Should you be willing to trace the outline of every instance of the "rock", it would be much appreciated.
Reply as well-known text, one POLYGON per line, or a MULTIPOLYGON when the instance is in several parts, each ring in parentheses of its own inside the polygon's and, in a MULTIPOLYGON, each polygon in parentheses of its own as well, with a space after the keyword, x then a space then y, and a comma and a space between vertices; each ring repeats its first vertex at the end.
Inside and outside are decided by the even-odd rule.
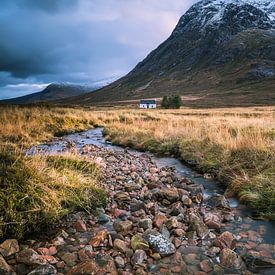
POLYGON ((176 237, 180 237, 184 236, 185 232, 183 229, 179 228, 177 229, 175 229, 174 232, 173 232, 176 237))
POLYGON ((61 257, 61 258, 67 265, 71 267, 74 266, 77 260, 77 256, 76 252, 72 253, 68 252, 64 254, 61 257))
POLYGON ((139 227, 143 228, 144 230, 151 229, 152 229, 152 220, 147 218, 143 219, 142 218, 139 222, 139 227))
POLYGON ((77 230, 75 231, 82 232, 86 232, 87 230, 86 223, 85 225, 84 221, 79 219, 79 220, 76 221, 74 225, 74 228, 77 230))
POLYGON ((192 205, 192 201, 189 197, 188 195, 183 195, 181 199, 182 203, 187 206, 190 207, 192 205))
POLYGON ((17 255, 17 262, 32 266, 33 265, 37 265, 46 263, 46 260, 40 255, 35 251, 32 249, 27 249, 20 251, 17 255))
POLYGON ((0 246, 0 253, 4 256, 2 257, 6 257, 16 253, 19 252, 19 248, 18 241, 15 239, 7 239, 9 240, 5 240, 0 246))
POLYGON ((178 227, 178 222, 176 218, 175 217, 171 217, 171 218, 167 220, 166 225, 169 230, 171 230, 178 227))
POLYGON ((150 256, 155 260, 160 260, 161 259, 161 255, 158 253, 154 253, 150 256))
POLYGON ((108 233, 106 229, 104 229, 100 231, 91 239, 92 240, 88 243, 94 247, 98 247, 107 239, 108 233))
POLYGON ((245 262, 247 267, 252 271, 257 271, 257 269, 267 268, 271 268, 275 266, 275 260, 270 258, 263 258, 257 255, 258 256, 254 255, 256 256, 250 254, 250 255, 247 254, 243 256, 243 258, 245 262))
POLYGON ((209 260, 204 260, 200 262, 200 266, 201 270, 207 273, 213 270, 211 266, 212 266, 212 265, 209 260))
POLYGON ((125 264, 125 262, 123 258, 119 256, 117 256, 117 258, 116 256, 114 260, 116 265, 118 268, 124 268, 125 264))
POLYGON ((139 250, 136 250, 131 260, 131 264, 132 262, 133 266, 138 265, 142 265, 143 263, 147 258, 147 256, 144 250, 137 249, 139 250))
POLYGON ((12 272, 13 271, 12 269, 1 255, 0 256, 0 274, 8 274, 12 272))
POLYGON ((206 224, 208 228, 213 229, 220 229, 221 227, 221 221, 220 217, 216 214, 208 213, 206 213, 204 217, 205 224, 206 224))
POLYGON ((149 246, 157 253, 158 253, 162 256, 168 256, 175 253, 176 251, 175 247, 171 242, 170 240, 166 238, 162 235, 156 231, 152 230, 147 230, 144 235, 144 239, 148 242, 149 246))
POLYGON ((191 231, 196 231, 197 235, 201 238, 205 238, 209 233, 209 231, 207 227, 204 223, 201 217, 198 213, 194 211, 190 211, 188 217, 189 222, 189 226, 188 230, 191 231))
POLYGON ((169 215, 173 216, 177 216, 184 212, 184 210, 183 210, 181 202, 177 202, 173 204, 172 204, 169 209, 169 215))
POLYGON ((130 204, 130 210, 131 212, 135 212, 141 210, 146 210, 146 207, 143 201, 136 200, 134 201, 130 204))
POLYGON ((114 244, 113 244, 115 249, 119 251, 119 252, 126 253, 127 250, 129 250, 129 246, 128 245, 125 241, 118 239, 117 238, 114 242, 114 244))
POLYGON ((229 203, 226 198, 222 195, 218 194, 215 194, 206 199, 206 201, 205 201, 209 206, 219 208, 231 209, 229 203))
POLYGON ((99 213, 98 219, 98 223, 103 224, 108 223, 111 219, 109 216, 103 213, 101 213, 100 215, 99 213))
POLYGON ((132 222, 130 221, 124 221, 116 220, 113 224, 114 229, 119 233, 121 233, 123 235, 127 235, 130 230, 131 230, 132 226, 132 222))
POLYGON ((237 253, 232 250, 228 248, 225 248, 221 251, 220 256, 220 262, 221 266, 228 268, 234 268, 239 269, 242 267, 243 263, 241 259, 238 255, 237 253))
POLYGON ((167 188, 164 188, 160 189, 160 190, 158 194, 160 198, 168 200, 170 202, 175 202, 179 200, 179 194, 177 190, 178 189, 167 188))
POLYGON ((30 275, 50 275, 57 274, 57 271, 55 267, 49 264, 44 264, 40 265, 34 270, 27 274, 30 275))
POLYGON ((56 248, 53 246, 49 248, 42 247, 38 248, 37 251, 40 255, 45 255, 52 256, 56 254, 57 252, 56 248))
POLYGON ((159 228, 167 221, 167 217, 163 214, 159 213, 157 214, 156 214, 154 218, 153 223, 157 228, 159 228))
POLYGON ((130 201, 131 198, 130 197, 128 192, 117 192, 116 194, 115 192, 114 199, 118 202, 123 202, 130 201))
POLYGON ((232 233, 228 232, 230 231, 224 231, 216 240, 215 239, 213 244, 221 249, 225 248, 229 248, 231 249, 235 248, 236 244, 236 240, 232 233))
POLYGON ((109 256, 103 256, 99 254, 97 254, 95 259, 93 259, 87 260, 78 264, 72 268, 67 272, 67 275, 79 275, 104 274, 117 275, 118 273, 115 264, 114 260, 109 256))
POLYGON ((141 235, 138 234, 134 235, 131 239, 131 246, 134 251, 136 250, 140 250, 140 249, 144 250, 148 250, 149 248, 149 246, 147 242, 143 239, 141 235))

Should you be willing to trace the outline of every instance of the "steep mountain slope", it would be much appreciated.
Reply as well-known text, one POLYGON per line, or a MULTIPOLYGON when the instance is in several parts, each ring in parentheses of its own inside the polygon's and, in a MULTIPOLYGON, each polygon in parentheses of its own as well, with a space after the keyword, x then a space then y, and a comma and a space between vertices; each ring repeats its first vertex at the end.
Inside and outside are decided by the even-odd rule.
POLYGON ((156 49, 152 52, 127 75, 110 85, 94 93, 81 96, 76 100, 66 102, 85 104, 101 104, 105 102, 132 100, 143 98, 159 97, 169 94, 179 94, 183 96, 185 104, 194 105, 237 105, 270 104, 275 102, 275 1, 271 0, 204 0, 195 4, 182 16, 170 37, 156 49))
POLYGON ((27 104, 41 102, 47 102, 56 101, 62 99, 81 95, 96 89, 98 87, 85 86, 66 84, 61 83, 57 84, 53 83, 53 84, 48 85, 45 89, 40 92, 35 93, 16 98, 5 100, 1 102, 7 103, 18 104, 27 104))

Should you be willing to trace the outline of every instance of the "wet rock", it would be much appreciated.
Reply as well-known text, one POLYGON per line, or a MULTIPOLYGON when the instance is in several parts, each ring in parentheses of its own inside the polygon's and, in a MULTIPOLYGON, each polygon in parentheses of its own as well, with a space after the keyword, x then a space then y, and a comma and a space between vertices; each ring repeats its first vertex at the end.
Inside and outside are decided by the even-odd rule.
POLYGON ((49 264, 45 264, 38 266, 36 269, 29 273, 27 274, 30 275, 50 275, 57 274, 57 271, 55 267, 49 264))
POLYGON ((275 267, 275 260, 270 258, 263 258, 258 255, 249 255, 247 254, 243 256, 243 258, 245 262, 247 267, 252 271, 256 271, 260 269, 266 268, 270 268, 275 267))
POLYGON ((167 219, 166 215, 159 213, 157 214, 156 214, 154 218, 153 223, 157 228, 160 228, 167 220, 167 219))
POLYGON ((142 236, 138 234, 134 235, 131 239, 131 246, 133 250, 140 250, 140 249, 144 250, 148 250, 149 248, 149 247, 148 243, 144 240, 142 236))
POLYGON ((0 253, 5 257, 9 256, 18 252, 19 252, 19 248, 18 241, 14 239, 7 239, 9 240, 5 240, 0 246, 0 253))
POLYGON ((232 233, 228 232, 230 231, 224 231, 216 240, 215 239, 213 244, 221 249, 225 248, 229 248, 231 249, 235 248, 236 244, 236 240, 232 233))
POLYGON ((209 206, 219 208, 231 209, 228 201, 223 195, 217 194, 215 194, 206 199, 206 202, 209 206))
POLYGON ((170 202, 175 202, 179 200, 179 194, 177 190, 178 189, 166 188, 162 188, 159 192, 158 194, 160 198, 168 200, 170 202))
POLYGON ((131 264, 132 262, 133 266, 138 265, 142 265, 143 263, 147 258, 147 256, 144 250, 137 249, 139 250, 136 250, 131 260, 131 264))
POLYGON ((160 254, 162 256, 168 256, 175 253, 176 250, 174 245, 171 242, 171 241, 156 231, 152 230, 147 230, 144 235, 144 239, 148 242, 149 246, 156 252, 160 254))
POLYGON ((36 265, 46 263, 46 259, 45 261, 42 256, 37 253, 37 252, 32 249, 27 249, 20 251, 17 255, 17 261, 18 263, 22 263, 28 265, 36 265))
POLYGON ((204 217, 204 221, 208 228, 213 229, 220 229, 221 227, 221 218, 216 214, 210 213, 206 213, 204 217))
POLYGON ((213 269, 212 270, 212 265, 209 260, 204 260, 200 262, 200 266, 201 270, 207 273, 212 271, 213 269))
POLYGON ((125 264, 125 262, 123 258, 119 256, 116 256, 114 260, 117 267, 118 268, 124 268, 125 264))
POLYGON ((74 251, 74 253, 70 253, 68 252, 64 254, 61 257, 61 258, 67 265, 71 267, 74 266, 77 260, 77 255, 74 251))
POLYGON ((98 254, 95 259, 93 259, 87 260, 78 264, 72 268, 68 271, 67 275, 81 275, 102 274, 106 274, 117 275, 118 273, 115 264, 114 260, 109 256, 103 256, 99 254, 98 254))
POLYGON ((12 269, 1 255, 0 256, 0 274, 9 274, 13 271, 12 269))
POLYGON ((197 235, 201 238, 205 238, 209 233, 208 227, 205 225, 200 215, 195 211, 190 211, 188 217, 189 222, 189 226, 188 231, 196 231, 197 235))
POLYGON ((98 223, 103 224, 108 223, 111 219, 109 216, 103 213, 101 213, 100 215, 99 213, 98 219, 98 223))
POLYGON ((220 262, 221 266, 228 268, 234 268, 239 269, 242 267, 243 263, 241 257, 239 257, 237 253, 232 250, 228 248, 225 248, 221 251, 220 256, 220 262))
POLYGON ((139 227, 143 228, 144 230, 151 229, 152 229, 152 220, 147 218, 143 219, 142 218, 139 222, 139 227))
POLYGON ((87 230, 87 229, 86 225, 83 220, 77 220, 74 225, 74 229, 75 228, 77 232, 86 232, 87 230))
POLYGON ((98 247, 107 239, 108 233, 106 229, 104 229, 100 231, 91 239, 92 240, 88 243, 94 247, 98 247))
POLYGON ((192 205, 192 201, 189 197, 188 195, 183 195, 181 198, 182 203, 186 206, 190 207, 192 205))
POLYGON ((128 233, 132 228, 132 222, 130 221, 124 221, 116 220, 113 224, 114 229, 119 233, 121 233, 123 235, 127 235, 128 233))
POLYGON ((127 249, 128 251, 129 249, 128 243, 122 240, 118 239, 117 238, 114 242, 114 244, 113 244, 115 249, 119 251, 119 252, 126 253, 127 249))

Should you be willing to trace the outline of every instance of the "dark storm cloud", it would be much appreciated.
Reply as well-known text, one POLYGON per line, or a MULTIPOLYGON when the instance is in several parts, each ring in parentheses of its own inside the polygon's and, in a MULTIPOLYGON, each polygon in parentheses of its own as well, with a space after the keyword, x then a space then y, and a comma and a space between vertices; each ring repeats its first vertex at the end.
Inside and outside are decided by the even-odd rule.
POLYGON ((28 84, 32 87, 43 84, 57 81, 61 82, 88 83, 97 80, 125 74, 138 62, 169 35, 183 12, 195 1, 173 0, 169 1, 165 0, 12 0, 1 0, 0 17, 0 99, 5 91, 5 98, 10 86, 9 98, 18 84, 23 89, 28 84))

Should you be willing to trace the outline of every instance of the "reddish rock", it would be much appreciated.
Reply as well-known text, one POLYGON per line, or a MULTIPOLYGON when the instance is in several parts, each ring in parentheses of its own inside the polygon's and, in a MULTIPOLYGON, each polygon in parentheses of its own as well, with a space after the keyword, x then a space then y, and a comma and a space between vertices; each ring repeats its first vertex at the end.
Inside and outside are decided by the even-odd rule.
POLYGON ((75 231, 82 232, 86 232, 87 230, 86 223, 85 225, 84 221, 79 219, 79 220, 76 221, 74 225, 74 228, 77 230, 75 231))
POLYGON ((214 229, 220 229, 221 227, 221 220, 219 216, 215 214, 210 213, 206 213, 204 217, 205 224, 209 227, 207 228, 214 229))
POLYGON ((119 233, 121 233, 123 235, 127 235, 128 233, 132 228, 132 222, 127 220, 128 221, 115 221, 113 224, 114 229, 119 233))
POLYGON ((201 270, 207 273, 211 271, 212 271, 211 262, 210 264, 209 260, 202 260, 204 261, 200 262, 200 266, 201 270))
POLYGON ((159 213, 157 214, 156 214, 154 218, 153 223, 157 228, 159 228, 167 221, 167 217, 163 214, 159 213))
POLYGON ((118 273, 115 264, 113 260, 110 256, 104 256, 98 255, 95 259, 91 259, 80 263, 75 266, 68 271, 66 275, 83 275, 100 274, 104 274, 117 275, 118 273))
POLYGON ((8 274, 13 271, 11 267, 11 266, 8 265, 4 258, 0 255, 0 274, 8 274))
POLYGON ((41 255, 42 258, 46 261, 51 264, 55 264, 59 261, 53 256, 49 255, 41 255))
POLYGON ((0 249, 0 253, 5 257, 9 256, 18 252, 19 252, 19 248, 18 241, 15 239, 7 239, 9 240, 5 240, 2 244, 1 242, 0 249))
POLYGON ((35 251, 32 249, 27 249, 20 251, 17 255, 17 261, 18 263, 22 263, 26 265, 33 265, 42 264, 46 263, 46 260, 40 255, 35 251))
POLYGON ((180 237, 184 236, 185 232, 183 229, 177 228, 179 229, 175 229, 174 232, 173 232, 176 237, 180 237))
POLYGON ((236 244, 236 240, 233 235, 233 234, 228 231, 226 231, 220 235, 215 241, 214 239, 214 245, 220 248, 221 249, 225 248, 229 248, 231 249, 235 248, 236 244))
POLYGON ((91 239, 92 240, 88 243, 94 247, 98 247, 101 246, 102 242, 103 244, 106 239, 107 239, 108 233, 106 229, 104 229, 100 231, 91 239))
POLYGON ((113 210, 113 214, 115 218, 121 218, 127 215, 127 211, 116 208, 113 210))
POLYGON ((241 259, 238 255, 237 253, 232 250, 228 248, 224 248, 221 252, 220 257, 220 262, 221 266, 228 268, 234 268, 239 269, 241 268, 243 263, 241 259))

